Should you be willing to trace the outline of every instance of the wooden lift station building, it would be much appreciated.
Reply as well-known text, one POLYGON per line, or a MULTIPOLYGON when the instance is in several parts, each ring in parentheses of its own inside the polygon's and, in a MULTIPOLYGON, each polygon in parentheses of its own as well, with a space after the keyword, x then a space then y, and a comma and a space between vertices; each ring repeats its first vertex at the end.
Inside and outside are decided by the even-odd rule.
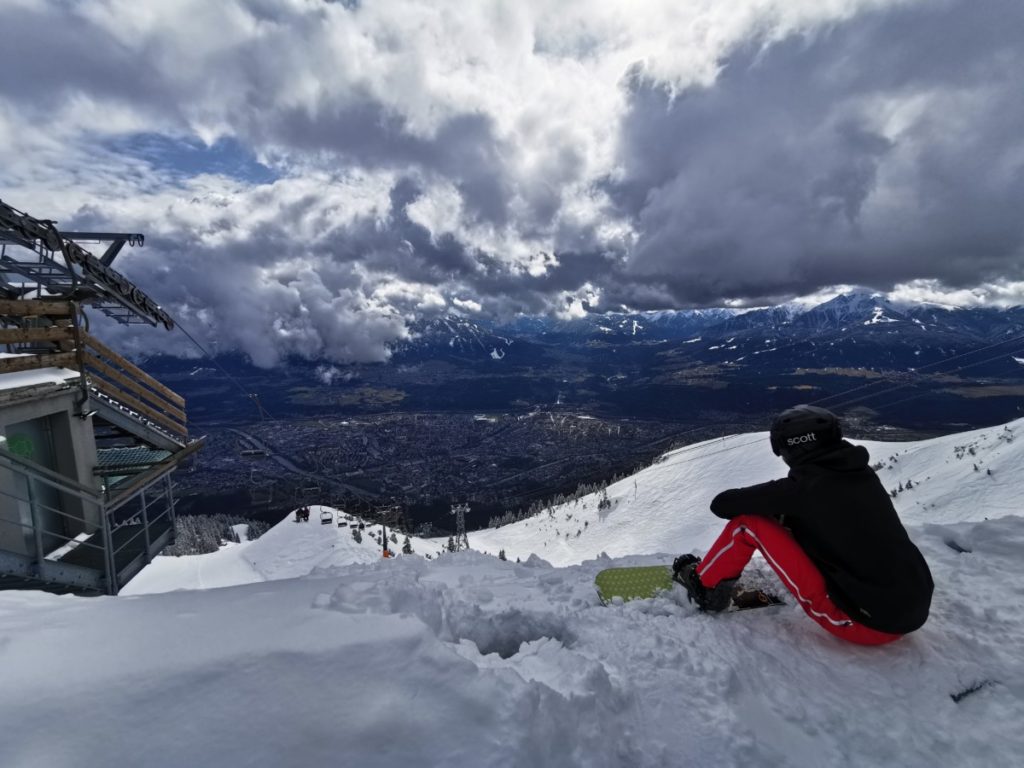
POLYGON ((0 201, 0 588, 34 588, 85 594, 114 594, 173 539, 175 510, 171 473, 203 444, 188 435, 184 399, 88 333, 87 310, 99 312, 123 324, 146 324, 172 330, 175 322, 149 297, 110 266, 123 244, 142 245, 141 234, 59 232, 52 222, 34 218, 0 201), (97 258, 80 246, 79 241, 108 243, 105 254, 97 258))

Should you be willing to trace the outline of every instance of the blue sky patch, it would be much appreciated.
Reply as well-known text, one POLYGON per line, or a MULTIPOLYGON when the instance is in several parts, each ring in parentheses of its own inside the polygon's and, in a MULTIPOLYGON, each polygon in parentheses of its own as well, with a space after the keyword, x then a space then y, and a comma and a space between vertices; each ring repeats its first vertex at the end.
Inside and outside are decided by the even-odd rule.
POLYGON ((234 138, 223 138, 211 145, 207 145, 197 138, 181 138, 152 133, 139 133, 106 142, 107 147, 114 152, 143 160, 153 167, 155 171, 186 178, 206 173, 222 175, 242 181, 259 184, 272 182, 279 178, 279 174, 256 159, 255 155, 234 138))

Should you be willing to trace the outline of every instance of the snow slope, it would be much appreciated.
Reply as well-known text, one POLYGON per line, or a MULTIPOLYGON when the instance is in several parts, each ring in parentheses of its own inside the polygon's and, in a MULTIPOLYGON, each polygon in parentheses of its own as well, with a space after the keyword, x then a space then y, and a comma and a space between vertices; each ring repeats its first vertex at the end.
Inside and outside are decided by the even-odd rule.
MULTIPOLYGON (((354 540, 348 522, 358 522, 358 518, 351 515, 345 517, 346 526, 340 528, 336 523, 338 512, 329 506, 310 506, 310 522, 296 523, 291 515, 255 541, 226 545, 217 552, 205 555, 173 557, 158 557, 122 590, 122 596, 164 592, 180 589, 199 589, 232 586, 268 580, 284 579, 307 575, 317 568, 355 563, 371 563, 381 558, 381 547, 373 537, 379 533, 380 527, 367 522, 360 543, 354 540), (328 510, 334 518, 329 525, 320 524, 320 513, 328 510)), ((440 547, 422 539, 409 537, 414 552, 435 553, 440 547)), ((391 551, 400 553, 404 536, 399 536, 397 543, 388 542, 391 551)))
MULTIPOLYGON (((735 435, 688 446, 664 455, 656 464, 608 487, 609 509, 599 510, 600 493, 552 509, 549 513, 511 525, 470 534, 471 547, 494 554, 503 548, 510 559, 525 558, 534 553, 555 565, 577 564, 605 553, 614 557, 640 553, 674 553, 707 550, 723 524, 709 512, 710 501, 720 490, 753 484, 784 476, 789 468, 771 452, 767 433, 735 435)), ((896 489, 910 481, 912 487, 901 492, 892 500, 905 524, 947 523, 1021 513, 1024 495, 1019 478, 1024 476, 1024 418, 1010 424, 916 442, 851 441, 867 447, 872 463, 883 462, 878 472, 885 488, 896 489)))
MULTIPOLYGON (((932 569, 937 584, 930 620, 920 631, 881 649, 848 645, 824 633, 794 605, 720 617, 696 614, 677 591, 652 600, 605 607, 597 603, 592 577, 610 564, 663 562, 666 553, 706 546, 720 526, 705 505, 716 488, 773 477, 781 470, 760 435, 740 436, 680 451, 609 490, 613 506, 601 520, 594 498, 555 511, 551 525, 586 522, 582 535, 550 543, 538 519, 497 531, 469 533, 476 547, 533 550, 570 564, 558 568, 535 556, 517 564, 472 551, 426 560, 417 556, 361 561, 328 526, 284 522, 256 542, 223 550, 242 557, 260 582, 224 588, 88 599, 24 592, 0 593, 0 766, 179 766, 630 766, 1017 766, 1024 746, 1024 521, 1019 478, 1024 452, 1019 423, 918 444, 870 444, 889 485, 914 483, 895 500, 932 569), (597 547, 627 557, 585 559, 597 547)), ((747 579, 768 582, 774 577, 755 559, 747 579)))

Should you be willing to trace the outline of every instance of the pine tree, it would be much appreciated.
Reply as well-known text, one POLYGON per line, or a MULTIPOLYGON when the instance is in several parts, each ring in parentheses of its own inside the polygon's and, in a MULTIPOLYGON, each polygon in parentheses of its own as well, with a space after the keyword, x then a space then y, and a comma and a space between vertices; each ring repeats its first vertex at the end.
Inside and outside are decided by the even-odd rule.
POLYGON ((456 547, 453 536, 449 536, 447 547, 447 552, 456 552, 456 547))
POLYGON ((267 531, 269 526, 265 523, 234 515, 216 514, 214 515, 194 515, 178 516, 175 521, 175 544, 163 550, 165 555, 174 556, 211 553, 216 551, 226 542, 239 540, 232 526, 243 524, 249 526, 248 538, 253 541, 267 531))
POLYGON ((504 549, 500 549, 498 555, 498 559, 503 561, 507 560, 505 551, 504 549))
POLYGON ((402 549, 403 554, 408 555, 414 554, 413 553, 410 537, 406 535, 403 542, 402 549))

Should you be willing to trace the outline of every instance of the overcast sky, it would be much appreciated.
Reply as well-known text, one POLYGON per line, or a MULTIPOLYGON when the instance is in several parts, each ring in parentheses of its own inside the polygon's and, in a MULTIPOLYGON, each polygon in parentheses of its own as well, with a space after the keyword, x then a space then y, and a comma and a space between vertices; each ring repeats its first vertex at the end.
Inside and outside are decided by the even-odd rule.
POLYGON ((973 304, 1024 302, 1024 3, 1019 0, 472 0, 0 0, 0 199, 40 217, 58 218, 62 227, 145 232, 146 247, 123 251, 116 264, 209 344, 243 350, 265 366, 290 353, 336 361, 381 359, 413 318, 453 310, 473 315, 765 304, 845 284, 973 304))

